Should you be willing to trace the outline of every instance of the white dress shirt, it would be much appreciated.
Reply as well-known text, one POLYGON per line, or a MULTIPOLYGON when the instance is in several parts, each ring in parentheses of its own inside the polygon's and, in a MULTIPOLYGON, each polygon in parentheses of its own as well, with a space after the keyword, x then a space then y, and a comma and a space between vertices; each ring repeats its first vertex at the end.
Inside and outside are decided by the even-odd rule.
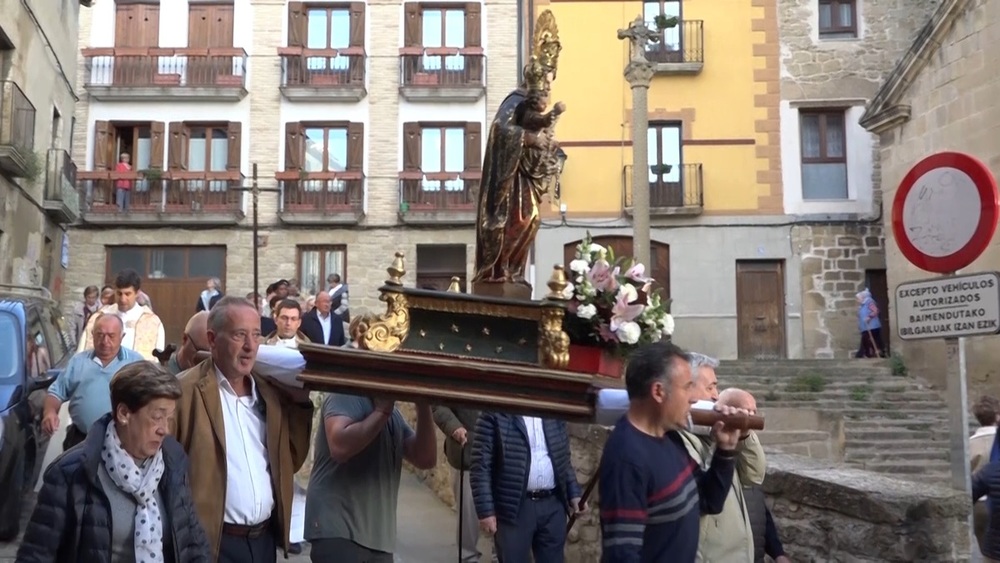
POLYGON ((332 314, 328 314, 325 318, 323 314, 317 311, 317 318, 322 329, 323 333, 323 344, 328 344, 329 342, 331 330, 331 323, 333 318, 332 314))
MULTIPOLYGON (((139 319, 145 311, 143 307, 136 305, 129 310, 125 312, 118 311, 118 315, 122 321, 124 328, 122 346, 132 350, 134 350, 136 332, 135 331, 135 326, 139 319)), ((158 332, 155 349, 163 351, 165 348, 165 332, 161 321, 158 332)))
POLYGON ((537 417, 522 416, 526 428, 531 455, 527 485, 527 492, 552 490, 556 487, 556 483, 552 461, 549 455, 542 419, 537 417))
POLYGON ((251 526, 259 524, 269 519, 275 504, 271 480, 266 440, 266 420, 260 409, 262 401, 258 396, 255 384, 251 378, 251 395, 242 397, 238 396, 228 381, 216 366, 221 399, 226 445, 227 480, 224 511, 224 523, 251 526))

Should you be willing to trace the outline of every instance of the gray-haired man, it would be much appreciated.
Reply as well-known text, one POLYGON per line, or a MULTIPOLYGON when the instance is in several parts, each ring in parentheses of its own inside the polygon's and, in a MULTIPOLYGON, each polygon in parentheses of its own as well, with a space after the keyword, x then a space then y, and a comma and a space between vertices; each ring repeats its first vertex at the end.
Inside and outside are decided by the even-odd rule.
MULTIPOLYGON (((719 396, 717 376, 715 370, 719 365, 719 361, 706 355, 692 352, 688 353, 694 386, 691 391, 691 396, 696 398, 700 401, 717 401, 719 396)), ((630 404, 627 391, 616 389, 604 389, 599 391, 597 401, 595 423, 608 426, 616 424, 621 417, 628 411, 630 404)), ((705 406, 696 404, 697 409, 705 406)))

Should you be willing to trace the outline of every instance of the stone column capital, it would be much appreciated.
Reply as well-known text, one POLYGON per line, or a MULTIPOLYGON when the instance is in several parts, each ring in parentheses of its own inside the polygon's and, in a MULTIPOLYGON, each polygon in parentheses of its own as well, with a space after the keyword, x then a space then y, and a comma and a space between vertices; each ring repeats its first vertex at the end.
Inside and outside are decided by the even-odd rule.
POLYGON ((631 88, 649 88, 652 79, 655 73, 655 69, 652 63, 646 62, 632 61, 625 67, 624 75, 631 88))

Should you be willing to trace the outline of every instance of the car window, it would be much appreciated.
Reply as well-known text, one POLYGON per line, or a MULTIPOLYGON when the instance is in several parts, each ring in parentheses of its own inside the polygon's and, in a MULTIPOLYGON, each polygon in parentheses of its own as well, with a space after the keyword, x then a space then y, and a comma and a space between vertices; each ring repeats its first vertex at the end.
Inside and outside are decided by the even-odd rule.
MULTIPOLYGON (((0 313, 0 350, 17 350, 19 345, 18 342, 18 325, 17 318, 13 315, 9 313, 0 313)), ((11 354, 0 354, 0 383, 6 379, 13 378, 17 373, 19 358, 19 354, 15 353, 11 354)))
POLYGON ((57 366, 69 355, 68 335, 67 326, 61 312, 53 306, 46 306, 40 310, 41 323, 45 336, 48 347, 51 366, 57 366))
POLYGON ((52 365, 48 344, 37 309, 30 307, 26 309, 26 336, 25 357, 27 374, 31 377, 37 378, 45 375, 52 365))

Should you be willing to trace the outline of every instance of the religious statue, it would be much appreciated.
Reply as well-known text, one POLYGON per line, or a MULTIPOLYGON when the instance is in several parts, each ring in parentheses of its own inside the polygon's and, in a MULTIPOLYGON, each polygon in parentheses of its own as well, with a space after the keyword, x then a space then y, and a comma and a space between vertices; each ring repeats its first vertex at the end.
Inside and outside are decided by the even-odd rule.
POLYGON ((528 255, 540 225, 539 204, 543 196, 559 178, 559 146, 554 137, 554 125, 566 106, 560 101, 547 113, 551 83, 555 78, 561 46, 555 19, 551 11, 545 10, 536 21, 531 58, 523 70, 522 84, 502 102, 490 127, 483 166, 482 182, 478 199, 476 260, 473 284, 475 292, 530 297, 530 288, 524 278, 528 255), (517 285, 528 290, 511 292, 483 290, 489 284, 517 285))

